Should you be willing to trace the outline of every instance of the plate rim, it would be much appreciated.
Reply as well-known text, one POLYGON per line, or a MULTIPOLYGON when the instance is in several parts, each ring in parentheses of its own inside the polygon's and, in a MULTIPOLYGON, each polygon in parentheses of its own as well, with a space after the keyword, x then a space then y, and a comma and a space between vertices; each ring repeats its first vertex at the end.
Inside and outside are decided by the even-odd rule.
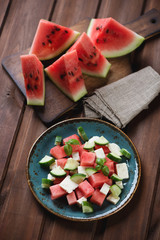
POLYGON ((71 118, 64 120, 61 121, 54 124, 42 132, 34 141, 31 147, 27 157, 26 169, 25 169, 27 181, 29 187, 34 197, 42 207, 43 207, 49 212, 61 218, 65 219, 79 222, 94 221, 109 217, 110 216, 115 214, 121 210, 130 202, 134 195, 139 185, 141 177, 141 162, 140 157, 138 151, 133 142, 127 135, 125 132, 113 124, 107 121, 101 119, 89 118, 84 117, 80 117, 78 118, 71 118), (138 175, 136 183, 134 188, 133 191, 128 199, 118 208, 111 212, 106 215, 104 214, 101 216, 97 216, 85 218, 81 218, 71 217, 61 214, 50 209, 40 200, 34 190, 33 191, 31 180, 30 182, 29 170, 30 156, 33 149, 36 144, 41 138, 44 135, 48 132, 53 128, 55 128, 60 125, 70 122, 74 122, 75 121, 92 121, 102 123, 111 127, 115 129, 121 133, 123 135, 124 135, 131 144, 136 154, 136 158, 138 165, 138 175))

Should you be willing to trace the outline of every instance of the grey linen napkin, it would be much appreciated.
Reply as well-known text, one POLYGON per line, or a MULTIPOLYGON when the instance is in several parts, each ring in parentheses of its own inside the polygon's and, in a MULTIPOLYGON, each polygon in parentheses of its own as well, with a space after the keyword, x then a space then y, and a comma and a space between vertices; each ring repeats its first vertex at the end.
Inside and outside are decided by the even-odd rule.
POLYGON ((119 80, 110 84, 100 88, 94 91, 93 95, 89 97, 84 100, 84 112, 86 117, 96 118, 100 118, 104 117, 113 123, 120 128, 124 128, 134 117, 144 109, 148 108, 149 103, 159 94, 160 90, 160 76, 152 67, 148 66, 119 80))

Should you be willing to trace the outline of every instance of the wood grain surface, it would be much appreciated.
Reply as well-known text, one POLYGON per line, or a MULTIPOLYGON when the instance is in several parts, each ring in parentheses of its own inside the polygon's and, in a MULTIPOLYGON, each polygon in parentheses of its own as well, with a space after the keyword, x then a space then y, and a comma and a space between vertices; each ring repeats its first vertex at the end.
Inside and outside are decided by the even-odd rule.
MULTIPOLYGON (((81 223, 64 220, 45 211, 36 201, 32 195, 28 187, 25 172, 26 161, 30 148, 35 140, 46 128, 34 111, 31 107, 26 106, 25 99, 17 87, 11 80, 7 73, 1 67, 0 72, 0 132, 1 136, 0 155, 0 240, 26 240, 35 239, 39 240, 58 239, 62 239, 66 240, 73 239, 79 240, 83 239, 92 240, 129 240, 160 240, 160 216, 159 212, 160 186, 159 172, 160 166, 160 136, 159 132, 160 126, 160 95, 150 104, 149 108, 141 113, 131 122, 127 126, 124 130, 134 143, 138 150, 141 158, 142 168, 142 176, 139 188, 131 202, 121 211, 117 214, 105 219, 98 221, 81 223)), ((132 21, 147 12, 153 8, 160 10, 159 0, 98 0, 85 0, 80 1, 74 0, 60 0, 56 1, 42 0, 29 1, 19 0, 11 1, 0 1, 0 11, 4 8, 0 23, 2 27, 0 42, 1 62, 4 57, 13 55, 30 47, 32 42, 39 19, 44 18, 58 23, 63 25, 72 26, 83 19, 95 17, 112 17, 124 24, 132 21)), ((135 71, 144 67, 150 65, 160 74, 159 56, 160 58, 160 40, 159 35, 149 40, 147 40, 141 49, 135 51, 130 60, 131 70, 135 71)), ((82 115, 82 109, 81 107, 70 115, 66 114, 61 119, 82 115)))

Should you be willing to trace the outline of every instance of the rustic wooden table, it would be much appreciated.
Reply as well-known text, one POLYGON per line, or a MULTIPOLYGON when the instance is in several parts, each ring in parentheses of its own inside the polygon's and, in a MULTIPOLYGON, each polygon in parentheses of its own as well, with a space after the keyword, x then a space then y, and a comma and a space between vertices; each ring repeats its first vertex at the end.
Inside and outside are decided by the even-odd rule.
MULTIPOLYGON (((93 222, 74 222, 60 218, 49 213, 38 204, 31 193, 27 183, 25 171, 26 161, 28 153, 35 139, 47 128, 39 119, 32 108, 26 105, 25 99, 17 87, 3 68, 1 66, 0 73, 0 164, 0 240, 6 240, 10 239, 19 240, 42 239, 46 240, 51 239, 57 240, 80 239, 87 240, 91 239, 98 240, 103 239, 136 240, 160 240, 160 181, 159 176, 160 146, 160 95, 150 104, 149 108, 138 115, 124 130, 136 146, 140 155, 142 166, 142 175, 140 184, 134 197, 126 207, 115 215, 93 222)), ((78 22, 88 17, 106 17, 111 16, 123 24, 131 21, 153 8, 160 10, 160 4, 159 0, 91 0, 34 0, 12 0, 0 0, 0 57, 1 61, 6 56, 14 54, 30 47, 39 21, 42 18, 51 20, 59 24, 67 26, 72 26, 78 22)), ((160 73, 160 40, 158 35, 144 44, 143 48, 132 57, 132 70, 135 71, 149 65, 153 67, 156 71, 160 73)), ((81 116, 81 112, 72 112, 73 117, 81 116)), ((68 119, 71 115, 66 115, 60 119, 68 119)))

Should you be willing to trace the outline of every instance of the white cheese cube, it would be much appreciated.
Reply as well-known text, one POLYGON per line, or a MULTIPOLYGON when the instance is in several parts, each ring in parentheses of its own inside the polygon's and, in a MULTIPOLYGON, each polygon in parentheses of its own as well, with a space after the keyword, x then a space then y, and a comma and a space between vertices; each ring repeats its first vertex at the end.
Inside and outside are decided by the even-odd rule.
POLYGON ((97 158, 105 158, 105 154, 103 148, 100 148, 94 151, 96 155, 97 158))
POLYGON ((70 175, 67 175, 64 180, 60 183, 60 187, 62 187, 66 192, 70 193, 78 187, 78 184, 77 184, 70 179, 70 175))
POLYGON ((119 186, 122 190, 123 188, 123 182, 121 181, 117 181, 115 182, 117 186, 119 186))
POLYGON ((88 176, 88 175, 85 170, 85 167, 81 166, 78 166, 78 173, 85 174, 86 176, 87 178, 88 176))
POLYGON ((116 164, 117 175, 122 179, 128 179, 129 177, 128 168, 126 163, 118 163, 120 164, 116 164))
POLYGON ((100 192, 106 195, 107 195, 110 189, 110 185, 109 185, 105 183, 104 183, 100 190, 100 192))
POLYGON ((72 154, 72 158, 77 161, 81 161, 80 160, 79 152, 73 152, 72 154))
POLYGON ((108 201, 114 204, 116 204, 120 199, 120 197, 114 197, 111 193, 107 198, 108 201))
POLYGON ((109 143, 108 146, 109 150, 113 153, 117 154, 118 156, 122 156, 121 152, 119 151, 121 150, 119 146, 117 144, 113 143, 109 143))
POLYGON ((100 136, 94 136, 88 140, 88 142, 93 143, 100 138, 98 137, 100 136))
POLYGON ((87 201, 87 198, 83 197, 82 197, 78 199, 77 202, 79 206, 81 206, 83 201, 87 201))
POLYGON ((54 179, 56 178, 49 173, 47 176, 47 180, 48 179, 52 181, 56 180, 54 179))
POLYGON ((57 167, 57 160, 54 161, 56 162, 54 162, 49 166, 50 170, 51 170, 57 167))

